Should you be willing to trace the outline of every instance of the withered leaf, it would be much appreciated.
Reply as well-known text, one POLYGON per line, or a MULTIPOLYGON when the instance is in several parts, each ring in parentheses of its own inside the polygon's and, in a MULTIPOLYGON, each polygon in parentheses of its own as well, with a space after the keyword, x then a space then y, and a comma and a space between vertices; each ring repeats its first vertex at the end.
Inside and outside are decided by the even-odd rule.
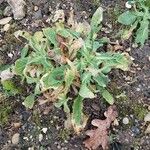
POLYGON ((104 114, 106 118, 105 120, 96 119, 92 120, 91 124, 96 127, 98 128, 86 131, 86 135, 87 135, 91 138, 89 138, 84 141, 85 147, 86 147, 90 150, 94 150, 98 148, 101 145, 104 150, 108 149, 109 139, 108 133, 108 129, 109 129, 111 124, 116 118, 118 114, 117 113, 116 108, 113 104, 113 106, 110 106, 106 112, 104 114))

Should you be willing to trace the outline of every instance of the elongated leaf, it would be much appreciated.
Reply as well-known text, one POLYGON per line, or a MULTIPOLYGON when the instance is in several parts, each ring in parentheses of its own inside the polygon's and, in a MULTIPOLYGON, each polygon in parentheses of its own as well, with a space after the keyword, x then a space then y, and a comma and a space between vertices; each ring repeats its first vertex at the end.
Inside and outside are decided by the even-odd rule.
POLYGON ((137 17, 134 13, 130 11, 127 11, 125 12, 118 17, 118 22, 125 25, 130 25, 134 23, 137 17))
POLYGON ((21 58, 27 57, 26 56, 28 52, 29 48, 29 46, 27 45, 25 45, 23 49, 21 51, 21 58))
POLYGON ((67 69, 65 76, 65 89, 67 93, 67 89, 68 91, 75 77, 75 72, 72 70, 67 69))
POLYGON ((32 109, 34 105, 35 100, 35 96, 33 94, 29 94, 31 95, 27 96, 23 103, 23 105, 27 108, 32 109))
POLYGON ((23 74, 23 70, 24 70, 28 61, 28 59, 26 58, 20 58, 22 59, 18 59, 15 63, 15 69, 14 67, 16 74, 21 75, 23 74))
POLYGON ((112 105, 114 103, 114 99, 112 95, 105 89, 103 89, 101 95, 102 93, 103 98, 110 104, 112 105))
POLYGON ((101 73, 97 76, 92 78, 98 83, 98 85, 102 87, 106 87, 109 81, 108 77, 102 73, 101 73))
POLYGON ((101 7, 99 7, 93 15, 91 21, 91 27, 94 32, 98 29, 99 24, 102 22, 103 18, 103 8, 101 7))
POLYGON ((87 84, 83 83, 81 86, 79 93, 80 96, 84 98, 94 98, 95 96, 93 92, 87 87, 87 84))
POLYGON ((136 40, 135 38, 136 43, 139 43, 143 46, 145 42, 148 38, 149 32, 149 28, 148 30, 149 26, 149 20, 143 20, 140 24, 140 28, 137 30, 136 35, 136 40))
POLYGON ((76 124, 74 125, 80 126, 81 124, 81 122, 83 114, 82 109, 83 111, 83 98, 80 96, 79 96, 74 100, 73 107, 72 120, 73 124, 76 124))
POLYGON ((43 29, 43 32, 46 37, 50 42, 56 46, 57 46, 58 42, 57 44, 56 35, 56 33, 54 29, 52 28, 45 28, 47 29, 43 29))

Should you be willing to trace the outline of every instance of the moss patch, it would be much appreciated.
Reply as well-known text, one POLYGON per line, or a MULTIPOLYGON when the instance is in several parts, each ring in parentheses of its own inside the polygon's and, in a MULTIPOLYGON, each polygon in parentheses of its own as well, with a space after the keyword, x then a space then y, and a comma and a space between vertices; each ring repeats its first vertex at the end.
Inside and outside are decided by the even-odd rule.
POLYGON ((8 121, 9 117, 10 114, 12 110, 11 105, 6 98, 1 92, 0 94, 0 125, 4 126, 8 121))
POLYGON ((148 113, 148 110, 141 105, 143 104, 136 104, 133 106, 133 110, 135 115, 139 120, 143 120, 145 115, 148 113))

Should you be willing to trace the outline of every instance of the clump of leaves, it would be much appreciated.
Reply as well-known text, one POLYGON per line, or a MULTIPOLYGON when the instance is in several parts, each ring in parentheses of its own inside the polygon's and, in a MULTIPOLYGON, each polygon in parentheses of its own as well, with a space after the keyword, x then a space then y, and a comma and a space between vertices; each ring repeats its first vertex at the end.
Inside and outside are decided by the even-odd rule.
POLYGON ((128 70, 130 62, 128 58, 125 54, 121 53, 109 52, 98 52, 99 48, 102 47, 104 42, 106 42, 105 38, 99 39, 97 35, 101 28, 101 24, 103 17, 103 10, 100 6, 94 14, 91 20, 90 26, 87 22, 79 23, 73 20, 73 15, 71 12, 68 24, 73 27, 69 28, 65 27, 64 23, 60 22, 57 22, 56 25, 51 28, 46 28, 41 31, 39 31, 32 35, 24 31, 19 31, 14 34, 18 38, 20 36, 27 39, 27 43, 21 52, 21 57, 16 61, 14 66, 14 70, 16 74, 21 76, 28 84, 32 84, 35 86, 34 93, 28 96, 24 102, 25 106, 31 109, 34 103, 34 99, 36 95, 43 94, 46 100, 40 103, 50 101, 54 102, 56 107, 63 107, 65 111, 71 119, 71 121, 76 131, 79 131, 82 126, 84 115, 82 111, 83 107, 83 100, 96 98, 99 93, 101 94, 106 101, 110 104, 114 104, 114 99, 107 89, 107 85, 109 82, 108 73, 112 70, 110 69, 116 68, 124 70, 128 70), (68 106, 68 100, 73 100, 72 113, 68 106), (69 97, 72 93, 73 97, 69 97))
POLYGON ((120 15, 118 18, 118 22, 124 25, 130 26, 129 30, 126 30, 123 35, 123 39, 128 39, 132 34, 134 30, 135 32, 135 42, 141 44, 141 46, 143 46, 145 42, 148 38, 149 34, 149 30, 150 16, 150 5, 149 0, 133 0, 128 2, 132 7, 133 5, 133 9, 129 10, 128 10, 120 15))
POLYGON ((111 124, 116 118, 118 114, 116 110, 116 108, 113 104, 113 106, 110 106, 106 112, 104 114, 106 118, 105 120, 96 119, 92 120, 92 123, 91 124, 96 127, 98 128, 86 131, 86 135, 90 136, 90 138, 89 138, 84 141, 85 147, 86 147, 91 150, 92 149, 97 149, 101 145, 104 150, 108 149, 109 139, 108 133, 108 129, 109 129, 111 124))

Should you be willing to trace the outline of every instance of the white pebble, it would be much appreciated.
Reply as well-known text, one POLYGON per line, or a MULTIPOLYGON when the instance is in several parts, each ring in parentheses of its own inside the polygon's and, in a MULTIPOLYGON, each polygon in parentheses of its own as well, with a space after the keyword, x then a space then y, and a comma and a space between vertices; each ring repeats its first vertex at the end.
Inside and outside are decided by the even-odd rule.
POLYGON ((34 6, 34 11, 38 11, 39 7, 38 9, 38 6, 34 6))
POLYGON ((46 133, 48 129, 46 128, 44 128, 42 129, 43 133, 46 133))
POLYGON ((39 141, 40 143, 43 139, 43 135, 41 134, 39 134, 39 141))
POLYGON ((126 117, 124 118, 123 119, 123 124, 128 124, 129 123, 129 119, 126 117))
POLYGON ((20 135, 19 133, 15 133, 12 137, 12 144, 18 144, 19 143, 19 139, 20 135))
POLYGON ((4 25, 8 23, 12 20, 12 17, 8 17, 0 19, 0 25, 4 25))
POLYGON ((150 122, 150 111, 144 118, 145 123, 146 122, 150 122))
POLYGON ((133 7, 132 6, 131 4, 128 3, 130 2, 126 2, 125 6, 127 6, 125 7, 129 9, 133 7))
POLYGON ((10 24, 5 24, 7 25, 4 25, 3 29, 5 32, 9 30, 10 28, 10 24))

